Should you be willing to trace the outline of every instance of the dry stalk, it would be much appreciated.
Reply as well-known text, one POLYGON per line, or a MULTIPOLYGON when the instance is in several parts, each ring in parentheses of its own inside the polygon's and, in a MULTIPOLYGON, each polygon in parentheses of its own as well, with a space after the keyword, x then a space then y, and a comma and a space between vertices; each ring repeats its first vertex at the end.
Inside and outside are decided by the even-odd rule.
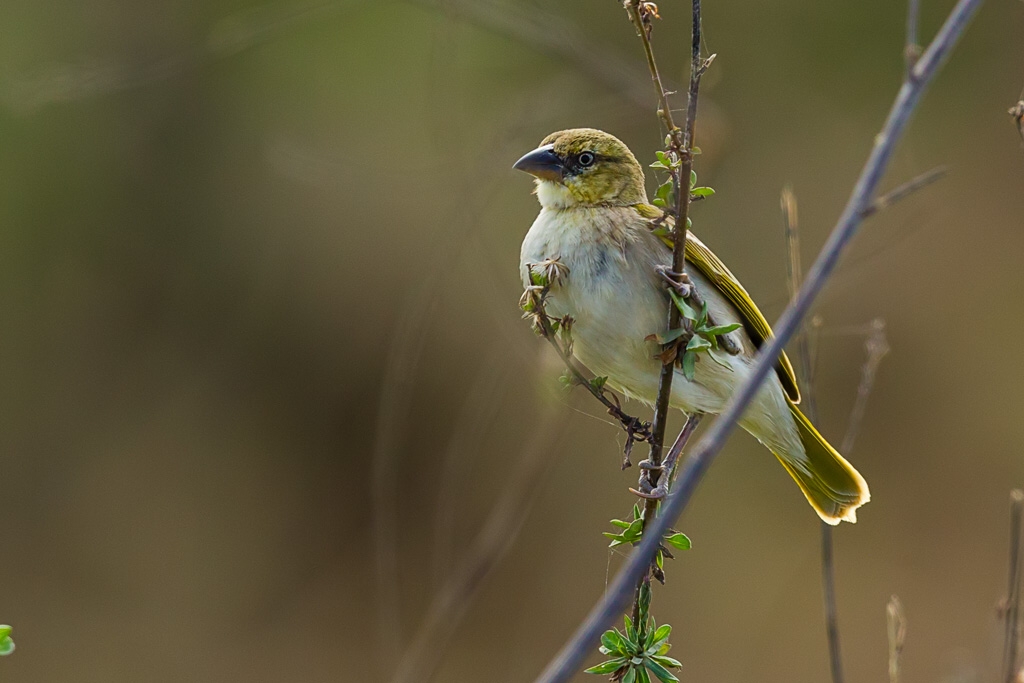
POLYGON ((1015 488, 1010 495, 1010 530, 1008 588, 1005 600, 1005 632, 1003 666, 1003 682, 1014 683, 1020 669, 1018 651, 1020 638, 1021 596, 1021 577, 1022 561, 1021 534, 1024 523, 1024 491, 1015 488))
POLYGON ((899 683, 901 667, 901 657, 906 635, 906 622, 901 602, 897 596, 892 595, 886 607, 887 623, 888 657, 888 673, 890 683, 899 683))
MULTIPOLYGON (((654 3, 643 0, 626 0, 624 6, 641 40, 658 101, 657 113, 668 134, 669 154, 678 165, 672 172, 676 199, 672 272, 685 277, 685 253, 690 195, 690 179, 693 168, 693 143, 700 79, 715 58, 713 54, 704 61, 701 57, 701 0, 692 0, 691 59, 686 118, 682 129, 677 126, 672 115, 672 108, 658 68, 651 41, 654 19, 659 18, 654 3)), ((662 457, 672 383, 675 372, 675 358, 670 356, 662 366, 649 443, 648 468, 641 473, 640 494, 646 494, 643 528, 645 532, 658 512, 659 500, 668 490, 668 484, 662 481, 662 457)), ((633 621, 638 624, 641 588, 651 580, 651 569, 650 565, 637 580, 634 592, 633 621)), ((682 450, 700 419, 690 415, 686 426, 676 442, 682 450)), ((668 330, 678 329, 683 322, 679 308, 669 302, 668 330)))

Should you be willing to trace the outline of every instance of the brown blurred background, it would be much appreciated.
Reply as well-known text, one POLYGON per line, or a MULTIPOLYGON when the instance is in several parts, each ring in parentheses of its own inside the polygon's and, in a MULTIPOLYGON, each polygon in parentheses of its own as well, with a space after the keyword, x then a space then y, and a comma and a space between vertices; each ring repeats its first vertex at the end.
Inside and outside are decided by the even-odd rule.
MULTIPOLYGON (((558 364, 519 318, 518 246, 537 210, 529 180, 509 167, 552 129, 588 125, 617 133, 648 163, 661 139, 637 39, 615 0, 216 1, 6 0, 0 10, 0 620, 14 625, 18 651, 0 662, 0 679, 12 681, 388 681, 439 588, 449 579, 501 494, 543 462, 541 481, 513 502, 507 549, 472 600, 459 599, 450 643, 438 657, 437 681, 528 681, 564 641, 621 563, 600 535, 609 518, 627 516, 637 470, 618 471, 622 434, 585 395, 557 392, 558 364)), ((952 167, 948 177, 867 223, 816 310, 824 322, 817 364, 821 430, 840 442, 864 361, 864 337, 849 330, 884 317, 892 351, 882 364, 852 459, 872 484, 873 501, 836 534, 840 622, 849 682, 885 680, 885 603, 897 592, 909 616, 905 682, 995 681, 1002 643, 995 607, 1005 590, 1008 491, 1024 482, 1024 310, 1024 151, 1006 111, 1021 91, 1024 3, 990 0, 924 101, 886 179, 887 188, 941 163, 952 167)), ((695 230, 726 260, 774 320, 787 299, 779 191, 790 183, 799 198, 805 264, 811 261, 839 213, 901 79, 904 13, 902 2, 705 2, 705 45, 719 56, 705 80, 698 129, 700 179, 719 193, 695 208, 695 230)), ((738 434, 719 458, 680 524, 695 545, 669 566, 669 586, 656 592, 655 615, 673 626, 685 681, 825 681, 828 675, 818 569, 818 521, 781 468, 748 435, 738 434)), ((685 79, 689 4, 663 2, 654 40, 667 77, 685 79)), ((925 0, 921 36, 932 36, 953 0, 925 0)))

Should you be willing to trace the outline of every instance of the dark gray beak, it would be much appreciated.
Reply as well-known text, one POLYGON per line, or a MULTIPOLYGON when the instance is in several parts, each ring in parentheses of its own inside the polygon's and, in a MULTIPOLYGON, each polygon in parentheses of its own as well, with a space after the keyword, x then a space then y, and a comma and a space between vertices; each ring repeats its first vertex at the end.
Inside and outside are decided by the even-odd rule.
POLYGON ((522 157, 513 165, 514 169, 526 172, 540 179, 558 182, 562 182, 565 172, 565 168, 561 159, 553 150, 553 145, 548 144, 538 148, 522 157))

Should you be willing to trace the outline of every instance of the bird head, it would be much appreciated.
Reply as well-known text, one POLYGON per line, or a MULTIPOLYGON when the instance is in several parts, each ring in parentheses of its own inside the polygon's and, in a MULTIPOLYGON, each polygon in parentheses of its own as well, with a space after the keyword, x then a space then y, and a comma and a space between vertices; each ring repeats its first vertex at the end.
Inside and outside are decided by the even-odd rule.
POLYGON ((538 148, 519 159, 512 167, 533 175, 536 179, 538 199, 543 207, 550 208, 567 208, 575 206, 628 206, 647 202, 642 168, 627 146, 617 138, 600 130, 583 128, 558 131, 547 136, 538 148))

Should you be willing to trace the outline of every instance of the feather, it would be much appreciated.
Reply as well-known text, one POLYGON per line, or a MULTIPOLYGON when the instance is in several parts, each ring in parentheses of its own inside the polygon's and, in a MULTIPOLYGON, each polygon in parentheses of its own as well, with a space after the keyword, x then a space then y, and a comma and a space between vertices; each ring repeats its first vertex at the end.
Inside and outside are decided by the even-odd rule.
MULTIPOLYGON (((773 335, 771 327, 750 296, 737 279, 718 257, 692 233, 688 231, 685 256, 686 260, 699 270, 737 309, 742 316, 744 327, 751 339, 758 348, 773 335)), ((776 365, 776 371, 790 401, 794 404, 800 403, 800 392, 794 369, 784 351, 776 365)), ((649 225, 654 229, 660 226, 673 227, 673 220, 656 207, 648 204, 639 204, 634 207, 641 216, 649 221, 649 225)), ((662 241, 670 250, 674 248, 673 241, 669 236, 661 236, 662 241)))

